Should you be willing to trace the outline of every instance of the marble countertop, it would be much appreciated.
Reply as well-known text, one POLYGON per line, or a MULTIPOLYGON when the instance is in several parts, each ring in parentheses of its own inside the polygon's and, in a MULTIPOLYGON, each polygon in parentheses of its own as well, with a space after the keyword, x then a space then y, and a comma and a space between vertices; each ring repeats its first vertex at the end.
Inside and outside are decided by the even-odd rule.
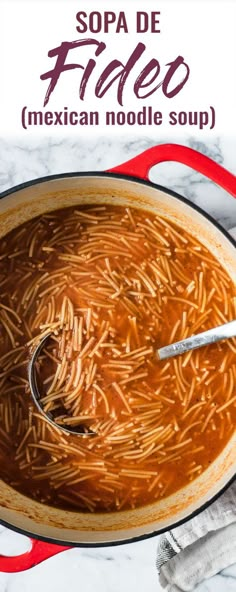
MULTIPOLYGON (((17 574, 8 574, 0 573, 0 592, 49 592, 63 592, 67 591, 102 592, 161 592, 155 565, 155 560, 158 537, 154 537, 145 541, 120 546, 100 549, 71 549, 50 559, 28 571, 17 574)), ((19 183, 45 175, 73 171, 105 170, 125 161, 153 145, 160 143, 143 136, 142 138, 134 137, 113 138, 107 137, 86 140, 78 139, 34 139, 25 136, 25 139, 8 138, 0 141, 0 192, 19 183)), ((201 207, 208 212, 226 228, 231 230, 236 237, 236 202, 224 191, 190 169, 179 164, 165 163, 153 168, 150 176, 153 181, 173 189, 201 207)), ((215 138, 202 141, 187 137, 179 141, 208 155, 236 175, 235 144, 233 138, 215 138)), ((196 588, 194 592, 231 592, 236 590, 236 564, 216 576, 202 583, 196 588)), ((5 528, 0 526, 0 553, 14 555, 26 551, 29 544, 28 539, 5 528)), ((161 139, 161 143, 170 141, 170 138, 161 139)))

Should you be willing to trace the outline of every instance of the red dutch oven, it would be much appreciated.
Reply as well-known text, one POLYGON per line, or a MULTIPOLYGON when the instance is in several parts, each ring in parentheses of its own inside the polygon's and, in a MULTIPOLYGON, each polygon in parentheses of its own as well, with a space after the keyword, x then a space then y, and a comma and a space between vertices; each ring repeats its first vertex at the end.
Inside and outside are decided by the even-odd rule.
MULTIPOLYGON (((1 194, 0 209, 0 238, 18 225, 40 214, 64 207, 82 204, 113 203, 140 208, 150 212, 159 213, 174 221, 200 239, 222 263, 232 277, 236 282, 236 258, 235 241, 208 215, 183 197, 167 189, 149 181, 149 172, 152 166, 165 161, 176 161, 189 166, 203 174, 236 198, 236 177, 207 157, 187 147, 167 144, 151 148, 125 163, 106 172, 72 173, 45 177, 18 186, 1 194)), ((0 480, 0 522, 6 526, 31 537, 32 546, 30 551, 16 557, 0 556, 0 571, 14 572, 27 569, 56 554, 73 546, 99 546, 112 545, 139 540, 167 530, 188 519, 203 509, 217 497, 229 484, 234 478, 236 465, 235 454, 236 432, 222 452, 207 470, 199 477, 178 492, 145 507, 113 513, 101 514, 92 514, 62 510, 44 505, 30 499, 14 490, 4 482, 0 480)))

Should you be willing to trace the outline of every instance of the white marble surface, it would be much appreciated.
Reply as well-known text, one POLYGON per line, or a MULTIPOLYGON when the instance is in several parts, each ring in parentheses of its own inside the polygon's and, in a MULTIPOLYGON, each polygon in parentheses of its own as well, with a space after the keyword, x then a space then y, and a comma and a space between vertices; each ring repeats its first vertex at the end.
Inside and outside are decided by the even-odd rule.
MULTIPOLYGON (((155 559, 158 536, 148 540, 118 547, 99 549, 72 549, 50 559, 28 571, 17 574, 8 574, 0 573, 0 592, 49 592, 79 591, 88 592, 137 592, 161 592, 155 566, 155 559)), ((72 171, 103 170, 125 161, 152 145, 159 143, 158 136, 155 142, 147 137, 99 138, 87 141, 79 139, 36 139, 27 137, 18 139, 0 140, 0 192, 16 184, 44 175, 72 171)), ((151 180, 175 190, 196 203, 206 210, 226 228, 232 230, 236 237, 236 201, 222 190, 191 170, 179 164, 166 163, 154 168, 151 173, 151 180)), ((235 174, 236 170, 235 152, 236 142, 233 138, 227 138, 197 140, 188 136, 183 143, 208 155, 235 174)), ((236 564, 209 580, 202 582, 194 592, 229 592, 236 591, 236 564)), ((27 539, 0 526, 0 553, 14 555, 26 550, 29 544, 27 539)), ((162 138, 161 142, 171 142, 170 138, 162 138)))

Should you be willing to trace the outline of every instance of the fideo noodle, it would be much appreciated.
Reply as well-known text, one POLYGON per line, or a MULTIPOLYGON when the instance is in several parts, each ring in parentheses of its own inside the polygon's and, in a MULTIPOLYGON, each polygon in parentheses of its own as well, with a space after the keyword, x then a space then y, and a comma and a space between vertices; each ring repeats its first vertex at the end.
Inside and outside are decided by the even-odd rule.
POLYGON ((171 360, 159 362, 155 354, 155 349, 236 318, 235 285, 216 258, 195 238, 166 219, 140 210, 103 205, 63 209, 36 218, 12 231, 2 239, 0 247, 0 282, 1 292, 0 315, 0 446, 1 477, 16 489, 40 501, 56 506, 88 511, 111 511, 138 507, 169 495, 200 475, 218 455, 233 433, 236 417, 236 342, 230 340, 187 353, 171 360), (67 435, 48 423, 35 407, 30 395, 27 377, 27 362, 37 342, 50 332, 52 337, 40 360, 39 373, 43 408, 51 412, 59 424, 72 426, 85 425, 96 431, 97 436, 89 438, 67 435))

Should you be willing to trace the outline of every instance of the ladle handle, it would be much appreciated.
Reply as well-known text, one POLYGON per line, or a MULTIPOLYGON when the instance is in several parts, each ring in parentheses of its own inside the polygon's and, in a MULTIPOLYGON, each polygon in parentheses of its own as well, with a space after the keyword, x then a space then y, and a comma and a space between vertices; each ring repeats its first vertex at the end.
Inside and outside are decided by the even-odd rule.
POLYGON ((188 147, 176 144, 160 144, 160 145, 152 147, 135 157, 122 164, 111 169, 107 172, 117 173, 140 178, 144 180, 149 180, 149 172, 152 167, 162 162, 173 161, 181 163, 188 166, 207 177, 212 181, 217 184, 229 193, 236 197, 236 177, 220 165, 208 157, 188 147))
POLYGON ((30 539, 31 541, 31 549, 25 553, 15 556, 8 556, 0 555, 0 572, 4 572, 11 573, 19 572, 27 570, 37 565, 47 559, 63 551, 70 549, 72 547, 58 545, 53 543, 49 543, 34 539, 30 539))
POLYGON ((180 355, 192 350, 211 344, 218 342, 218 341, 234 337, 236 336, 236 320, 232 321, 212 329, 203 332, 180 341, 161 348, 157 352, 158 358, 162 360, 180 355))

